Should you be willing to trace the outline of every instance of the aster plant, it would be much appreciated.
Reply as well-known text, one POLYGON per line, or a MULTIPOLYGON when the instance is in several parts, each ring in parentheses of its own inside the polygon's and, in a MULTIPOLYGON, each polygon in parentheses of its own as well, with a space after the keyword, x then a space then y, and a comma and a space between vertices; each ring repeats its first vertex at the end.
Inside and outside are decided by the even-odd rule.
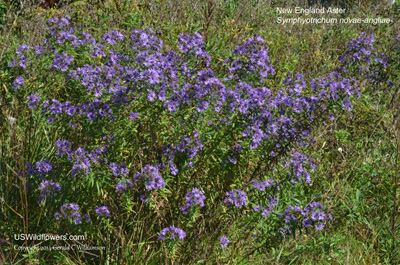
MULTIPOLYGON (((237 213, 234 222, 242 222, 251 227, 270 227, 287 239, 298 230, 318 232, 328 226, 333 217, 327 208, 319 202, 310 202, 309 198, 296 199, 296 206, 287 195, 295 190, 311 186, 316 163, 308 153, 316 141, 313 137, 314 129, 323 122, 333 120, 337 109, 352 111, 354 102, 361 92, 359 81, 346 70, 358 66, 363 78, 388 65, 386 57, 375 50, 373 36, 364 34, 349 43, 344 54, 338 59, 341 66, 325 76, 309 79, 299 72, 282 72, 283 82, 277 82, 276 73, 267 42, 257 35, 239 44, 224 62, 224 74, 215 73, 201 33, 179 34, 176 49, 168 48, 152 29, 146 28, 125 32, 114 30, 95 35, 76 25, 69 16, 59 14, 48 21, 49 33, 39 45, 19 45, 10 64, 13 77, 14 94, 23 99, 35 119, 44 122, 53 133, 54 156, 24 163, 22 170, 35 192, 29 193, 37 202, 50 201, 55 204, 43 210, 54 215, 54 221, 69 219, 74 226, 82 224, 81 207, 68 201, 74 197, 85 212, 108 218, 111 227, 104 228, 99 224, 101 217, 91 220, 88 213, 84 219, 98 229, 107 229, 122 222, 133 224, 143 222, 148 238, 154 237, 153 227, 159 227, 158 241, 168 240, 181 241, 199 225, 200 218, 180 218, 191 212, 194 207, 201 207, 204 220, 213 220, 223 227, 231 227, 233 220, 227 217, 232 211, 237 213), (33 82, 50 82, 53 76, 63 93, 56 93, 51 89, 34 90, 33 82), (61 192, 63 186, 62 201, 49 200, 61 192), (170 225, 178 222, 186 231, 170 225), (212 213, 221 217, 217 221, 213 219, 212 213), (32 78, 36 72, 40 73, 37 79, 32 78), (55 215, 52 209, 61 209, 55 215)), ((221 248, 226 248, 230 240, 218 233, 221 248)), ((256 240, 270 236, 265 230, 256 240)))

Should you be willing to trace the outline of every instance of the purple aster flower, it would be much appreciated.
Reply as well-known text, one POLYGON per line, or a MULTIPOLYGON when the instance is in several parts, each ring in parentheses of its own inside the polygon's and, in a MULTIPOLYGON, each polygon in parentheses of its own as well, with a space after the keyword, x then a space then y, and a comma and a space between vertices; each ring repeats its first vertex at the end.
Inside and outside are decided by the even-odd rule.
POLYGON ((115 30, 110 31, 110 32, 103 35, 103 40, 107 42, 109 44, 114 44, 118 41, 116 40, 123 40, 124 38, 123 34, 116 30, 115 30))
POLYGON ((127 165, 112 163, 109 166, 112 171, 114 175, 114 176, 118 176, 122 175, 126 176, 129 172, 129 169, 125 166, 127 165))
POLYGON ((233 151, 236 153, 241 153, 242 149, 242 146, 239 144, 237 143, 233 146, 232 147, 233 151))
POLYGON ((53 166, 51 164, 48 160, 44 160, 42 161, 36 162, 35 167, 36 165, 36 169, 39 174, 39 177, 44 178, 48 172, 52 170, 53 166))
POLYGON ((151 100, 151 102, 155 100, 156 96, 155 92, 152 90, 148 90, 149 93, 147 98, 148 98, 150 102, 151 100))
POLYGON ((61 185, 55 182, 50 182, 46 180, 40 184, 40 188, 39 188, 41 192, 40 196, 39 201, 38 203, 40 204, 44 198, 48 195, 53 193, 56 191, 60 193, 61 193, 61 185))
POLYGON ((150 165, 146 165, 142 171, 142 172, 135 174, 134 179, 135 182, 141 179, 144 181, 145 187, 147 190, 160 189, 165 187, 165 183, 160 174, 157 167, 155 167, 150 165))
POLYGON ((259 180, 252 180, 253 187, 261 191, 265 191, 266 188, 271 186, 275 185, 275 181, 271 179, 267 179, 267 180, 263 182, 259 180))
POLYGON ((31 163, 27 163, 26 166, 27 170, 27 174, 31 176, 33 176, 35 173, 36 172, 31 163))
POLYGON ((131 112, 129 117, 131 120, 135 120, 138 116, 139 118, 139 114, 141 113, 135 112, 137 113, 131 112))
POLYGON ((52 124, 54 121, 54 116, 49 116, 47 120, 48 124, 52 124))
MULTIPOLYGON (((171 174, 175 176, 176 175, 177 175, 179 171, 177 167, 173 162, 171 159, 169 162, 168 160, 168 164, 170 165, 171 174)), ((195 156, 195 154, 193 155, 189 154, 189 157, 191 157, 195 156)))
POLYGON ((102 215, 108 217, 109 217, 110 213, 107 206, 100 206, 96 208, 95 211, 96 214, 101 216, 102 215))
POLYGON ((343 101, 342 106, 343 108, 347 110, 351 110, 353 107, 349 100, 347 98, 343 101))
POLYGON ((23 76, 19 76, 14 80, 13 84, 14 90, 17 91, 19 87, 20 88, 25 82, 24 78, 23 76))
POLYGON ((57 140, 55 143, 56 146, 58 150, 57 151, 57 155, 60 156, 63 154, 65 154, 70 155, 72 151, 70 148, 71 147, 71 143, 69 141, 65 140, 57 140))
POLYGON ((158 237, 159 239, 164 240, 169 235, 169 239, 175 239, 177 235, 179 239, 182 240, 186 237, 186 234, 182 229, 174 227, 171 226, 171 227, 164 228, 160 233, 158 237))
POLYGON ((41 102, 40 101, 39 95, 38 97, 36 94, 32 94, 29 96, 27 96, 28 101, 29 99, 28 106, 30 108, 35 108, 37 103, 41 102))
POLYGON ((195 188, 193 188, 192 191, 191 191, 186 194, 186 198, 185 205, 181 210, 185 215, 189 213, 193 205, 199 205, 202 207, 204 207, 204 201, 206 197, 204 195, 199 189, 195 188))
POLYGON ((127 189, 129 186, 129 188, 133 187, 133 185, 132 181, 128 180, 125 180, 121 181, 117 184, 116 189, 118 192, 122 192, 122 191, 127 189))
POLYGON ((149 198, 147 194, 143 194, 145 195, 141 195, 140 198, 141 201, 146 202, 150 199, 149 198))
POLYGON ((59 220, 60 217, 63 217, 65 219, 71 219, 76 225, 81 224, 81 216, 79 212, 80 206, 74 203, 65 203, 60 209, 61 215, 60 213, 56 213, 55 216, 56 220, 59 220))
POLYGON ((240 190, 232 190, 226 193, 227 197, 224 201, 225 204, 229 204, 227 203, 233 204, 237 207, 244 206, 242 205, 247 205, 247 194, 244 192, 240 190))
POLYGON ((205 101, 201 101, 203 102, 199 102, 197 109, 198 112, 202 112, 206 109, 208 109, 209 105, 209 103, 205 101))
POLYGON ((220 236, 220 243, 222 249, 223 247, 223 249, 227 247, 230 242, 228 238, 226 236, 222 236, 221 238, 220 236))
POLYGON ((89 214, 85 214, 85 218, 86 222, 90 222, 91 221, 90 216, 89 214))
POLYGON ((76 107, 72 105, 69 101, 66 101, 62 106, 65 113, 67 113, 67 115, 72 116, 74 115, 77 109, 76 107))

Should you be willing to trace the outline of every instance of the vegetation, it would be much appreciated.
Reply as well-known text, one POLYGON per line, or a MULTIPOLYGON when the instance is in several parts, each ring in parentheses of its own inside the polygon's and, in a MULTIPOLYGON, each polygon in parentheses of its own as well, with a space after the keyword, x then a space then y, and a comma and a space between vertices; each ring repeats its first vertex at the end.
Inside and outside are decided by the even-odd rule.
POLYGON ((398 120, 400 52, 399 5, 378 5, 371 1, 342 3, 344 14, 278 14, 277 8, 292 8, 306 4, 294 1, 193 1, 157 0, 47 1, 32 3, 21 1, 0 1, 0 221, 0 261, 7 264, 400 264, 400 195, 398 170, 400 131, 398 120), (310 24, 277 24, 277 16, 288 18, 390 18, 392 23, 310 24), (25 238, 21 234, 68 237, 59 239, 25 238))

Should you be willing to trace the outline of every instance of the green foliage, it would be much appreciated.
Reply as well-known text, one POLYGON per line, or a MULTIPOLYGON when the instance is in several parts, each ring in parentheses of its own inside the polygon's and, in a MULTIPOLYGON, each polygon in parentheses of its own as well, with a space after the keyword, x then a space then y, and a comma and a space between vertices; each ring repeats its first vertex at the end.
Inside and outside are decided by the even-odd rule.
MULTIPOLYGON (((72 199, 84 208, 92 202, 79 201, 82 194, 95 194, 94 203, 110 202, 119 216, 113 223, 92 216, 102 229, 87 224, 77 227, 66 223, 55 226, 51 233, 64 234, 67 225, 69 234, 86 234, 85 244, 106 246, 106 250, 99 252, 94 256, 77 252, 60 251, 22 252, 12 251, 11 246, 1 241, 0 261, 15 264, 123 264, 333 264, 398 264, 399 260, 400 209, 392 227, 393 206, 395 202, 394 177, 396 173, 397 128, 395 122, 399 109, 398 88, 391 88, 384 84, 361 84, 363 92, 351 113, 336 109, 334 121, 326 121, 315 133, 316 145, 308 148, 318 165, 312 186, 301 187, 283 186, 279 198, 281 202, 306 205, 312 201, 320 201, 331 209, 335 221, 323 232, 306 233, 298 231, 286 242, 277 231, 278 218, 265 219, 243 212, 231 212, 222 207, 213 212, 207 209, 196 210, 193 216, 180 218, 175 225, 198 230, 188 235, 183 245, 174 246, 167 242, 161 243, 156 237, 160 227, 167 224, 177 213, 179 197, 193 182, 202 183, 208 189, 235 189, 244 176, 256 168, 258 160, 257 153, 248 153, 237 166, 215 167, 230 147, 223 145, 226 135, 232 139, 239 136, 228 132, 213 134, 207 120, 218 125, 218 118, 206 113, 204 120, 198 123, 193 121, 190 112, 169 113, 161 110, 161 104, 139 104, 128 107, 126 111, 139 111, 145 117, 139 122, 126 123, 121 109, 114 124, 79 119, 80 130, 74 131, 57 124, 48 125, 45 116, 26 107, 28 91, 24 94, 12 94, 15 73, 8 66, 18 45, 28 42, 38 44, 45 31, 28 23, 36 16, 45 21, 58 11, 69 12, 72 18, 97 37, 110 30, 117 29, 126 32, 149 25, 169 47, 176 48, 178 33, 198 31, 205 35, 207 50, 213 59, 213 71, 224 74, 223 59, 231 54, 232 47, 256 33, 266 39, 274 66, 280 72, 267 84, 276 87, 285 77, 282 73, 301 71, 308 79, 324 75, 337 65, 337 57, 342 54, 348 41, 363 31, 375 33, 377 41, 376 49, 389 54, 390 64, 385 73, 395 83, 399 83, 400 52, 393 48, 393 36, 400 32, 396 25, 379 25, 374 27, 367 25, 291 25, 284 27, 275 24, 275 7, 284 3, 273 4, 256 1, 178 1, 115 1, 98 1, 92 5, 87 1, 74 1, 64 10, 35 8, 21 13, 14 24, 5 24, 7 14, 15 11, 0 0, 0 23, 5 31, 13 34, 1 34, 0 43, 7 44, 1 52, 0 73, 0 197, 1 205, 0 238, 10 242, 13 236, 29 230, 38 233, 53 225, 55 212, 59 210, 59 204, 72 199), (77 146, 89 141, 93 148, 100 146, 101 135, 110 133, 119 128, 111 159, 123 161, 133 170, 141 168, 137 161, 147 162, 159 159, 159 149, 171 140, 169 135, 189 134, 198 126, 204 128, 204 142, 213 148, 213 152, 203 153, 198 160, 201 166, 194 170, 186 169, 186 165, 178 165, 184 174, 166 179, 167 187, 152 195, 149 206, 145 206, 136 200, 140 194, 136 189, 117 197, 107 192, 115 182, 112 174, 99 167, 85 177, 80 184, 77 179, 71 180, 72 189, 49 201, 42 207, 37 207, 38 190, 28 190, 23 187, 28 180, 35 188, 39 184, 37 179, 17 177, 17 173, 29 161, 37 161, 56 156, 55 142, 62 133, 75 138, 77 146), (221 250, 217 241, 223 231, 233 242, 229 249, 221 250), (229 219, 229 226, 221 227, 221 218, 229 219), (185 128, 178 125, 181 118, 189 123, 185 128)), ((40 71, 51 60, 47 57, 36 62, 26 86, 30 92, 37 91, 65 100, 80 102, 87 95, 75 88, 79 85, 40 71)), ((382 16, 398 19, 399 14, 395 9, 381 8, 382 16)), ((92 63, 96 61, 88 55, 89 51, 82 51, 83 56, 72 54, 81 62, 92 63)), ((277 177, 283 177, 287 172, 278 165, 271 164, 277 177)), ((70 171, 61 171, 56 174, 67 184, 70 179, 70 171)), ((209 204, 219 203, 221 194, 211 194, 209 204)), ((366 13, 351 12, 352 16, 375 15, 373 10, 366 13)), ((258 194, 251 194, 264 203, 267 199, 258 194)), ((279 207, 275 212, 282 213, 284 209, 279 207)))

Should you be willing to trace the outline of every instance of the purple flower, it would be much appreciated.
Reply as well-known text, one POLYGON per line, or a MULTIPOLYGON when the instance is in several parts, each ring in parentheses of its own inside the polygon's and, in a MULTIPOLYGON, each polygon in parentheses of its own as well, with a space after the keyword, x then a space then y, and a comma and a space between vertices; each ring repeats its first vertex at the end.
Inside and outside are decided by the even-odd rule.
POLYGON ((28 106, 30 108, 35 108, 37 103, 41 102, 40 101, 39 95, 38 97, 36 94, 32 94, 29 96, 27 96, 28 101, 29 99, 28 106))
POLYGON ((114 176, 118 176, 122 175, 125 176, 129 173, 129 169, 125 166, 127 165, 112 163, 109 166, 112 171, 114 175, 114 176))
POLYGON ((351 110, 353 107, 349 100, 347 98, 343 101, 342 106, 343 108, 347 110, 351 110))
POLYGON ((254 206, 254 211, 257 212, 262 212, 262 216, 264 217, 268 217, 272 212, 277 205, 278 203, 278 199, 273 197, 268 197, 269 204, 266 208, 260 205, 254 206))
POLYGON ((149 102, 150 100, 151 102, 155 100, 156 95, 154 91, 152 90, 148 90, 149 94, 148 95, 149 102))
POLYGON ((103 35, 103 40, 107 42, 109 44, 114 44, 118 41, 116 40, 123 40, 124 38, 123 34, 115 30, 110 31, 110 32, 103 35))
POLYGON ((199 205, 202 207, 204 207, 204 201, 206 198, 203 193, 199 189, 195 188, 193 188, 192 191, 191 191, 186 194, 186 198, 185 205, 181 210, 185 215, 189 213, 193 204, 198 205, 199 205))
POLYGON ((234 157, 230 157, 230 155, 228 158, 231 163, 235 164, 237 161, 238 160, 234 157))
POLYGON ((63 154, 67 154, 69 156, 71 154, 72 150, 70 149, 71 145, 71 143, 69 141, 65 140, 57 140, 55 143, 56 147, 58 148, 57 153, 58 156, 61 156, 63 154))
POLYGON ((89 214, 85 214, 85 216, 86 222, 90 222, 91 221, 90 216, 89 214))
POLYGON ((220 236, 220 243, 222 249, 223 247, 223 249, 227 247, 230 242, 228 238, 226 236, 222 236, 221 238, 220 236))
POLYGON ((199 102, 197 109, 198 112, 202 112, 206 109, 208 109, 209 105, 209 103, 205 101, 201 101, 203 102, 199 102))
POLYGON ((233 204, 237 207, 244 206, 242 205, 247 205, 247 194, 244 192, 240 190, 232 190, 226 193, 227 197, 224 201, 225 204, 229 204, 227 203, 233 204))
POLYGON ((242 146, 240 144, 236 143, 233 147, 232 145, 233 152, 237 153, 241 153, 242 149, 242 146))
POLYGON ((164 228, 160 233, 158 237, 159 239, 164 240, 167 236, 169 233, 169 238, 171 239, 175 239, 177 235, 179 239, 182 240, 186 237, 186 234, 182 229, 174 227, 171 226, 171 227, 164 228))
POLYGON ((145 195, 141 195, 140 198, 141 201, 146 202, 150 199, 149 198, 147 194, 143 194, 145 195))
POLYGON ((74 115, 77 109, 76 107, 72 105, 69 101, 66 101, 63 105, 63 109, 66 114, 67 112, 67 115, 72 116, 74 115))
POLYGON ((53 166, 51 164, 48 160, 44 160, 42 161, 36 162, 35 167, 36 165, 36 169, 39 174, 39 177, 44 178, 48 172, 52 170, 53 166))
POLYGON ((96 208, 95 211, 96 214, 101 216, 102 215, 108 217, 109 217, 110 212, 109 211, 107 207, 108 206, 100 206, 96 208))
POLYGON ((135 174, 134 179, 135 182, 140 179, 144 180, 145 188, 148 190, 160 189, 165 187, 165 183, 160 174, 157 167, 155 167, 150 165, 146 165, 142 171, 142 172, 135 174))
MULTIPOLYGON (((177 175, 179 171, 177 167, 173 162, 171 159, 168 163, 170 166, 171 174, 175 176, 176 175, 177 175)), ((189 157, 192 157, 196 155, 194 154, 190 154, 189 152, 189 157)))
POLYGON ((135 120, 138 116, 139 118, 140 113, 136 112, 137 113, 131 112, 129 117, 131 120, 135 120))
POLYGON ((128 180, 125 180, 121 181, 117 184, 116 189, 118 192, 122 192, 122 191, 127 189, 129 186, 129 188, 133 187, 133 185, 132 181, 128 180))
POLYGON ((55 216, 56 220, 59 220, 60 217, 63 217, 65 219, 69 219, 73 220, 76 225, 81 224, 82 218, 81 220, 81 216, 79 212, 80 206, 74 203, 65 203, 60 209, 61 215, 60 213, 56 213, 55 216))
POLYGON ((19 76, 14 80, 13 84, 14 90, 17 91, 19 87, 20 88, 25 82, 24 78, 23 76, 19 76))
POLYGON ((46 180, 40 184, 40 188, 39 188, 41 192, 39 200, 39 204, 41 203, 44 198, 48 195, 53 193, 56 191, 60 192, 61 194, 61 185, 55 182, 50 182, 46 180))
POLYGON ((194 55, 198 58, 200 59, 200 58, 204 60, 207 66, 208 66, 211 61, 211 58, 206 51, 202 35, 196 32, 192 35, 180 34, 179 37, 178 45, 180 49, 180 52, 194 55))
POLYGON ((27 163, 26 166, 27 170, 27 174, 31 176, 33 176, 35 173, 36 172, 31 163, 27 163))
POLYGON ((263 182, 259 180, 252 180, 253 187, 261 191, 265 191, 266 188, 271 186, 275 185, 275 181, 271 179, 267 179, 267 180, 263 182))
POLYGON ((49 116, 47 120, 48 124, 52 124, 54 121, 54 116, 49 116))

